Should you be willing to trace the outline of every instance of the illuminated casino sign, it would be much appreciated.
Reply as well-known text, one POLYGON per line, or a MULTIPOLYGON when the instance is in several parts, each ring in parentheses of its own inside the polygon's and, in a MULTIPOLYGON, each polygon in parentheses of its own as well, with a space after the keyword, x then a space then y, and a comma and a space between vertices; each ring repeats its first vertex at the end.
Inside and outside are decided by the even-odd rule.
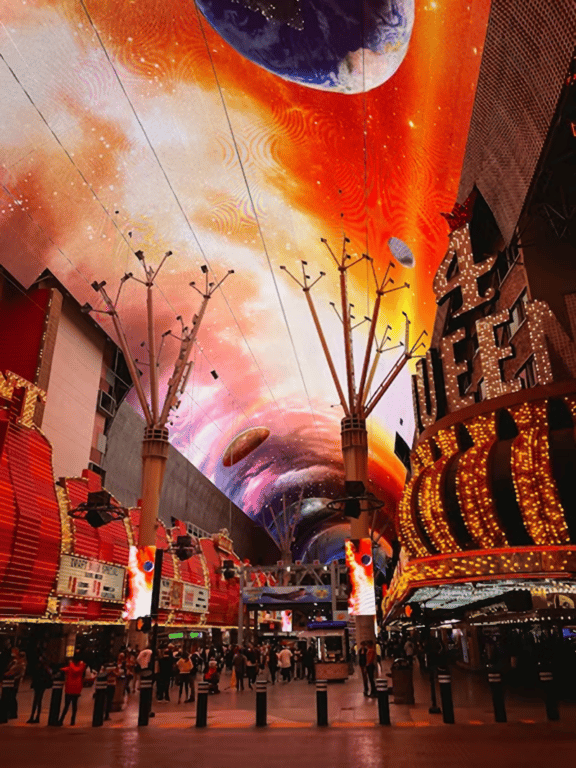
POLYGON ((195 613, 204 613, 208 611, 209 599, 209 589, 192 584, 183 584, 182 601, 182 610, 195 613))
POLYGON ((112 602, 123 602, 124 594, 125 569, 115 565, 68 555, 61 555, 56 594, 112 602))
POLYGON ((182 605, 183 583, 170 579, 162 578, 160 583, 159 606, 162 609, 179 609, 182 605))

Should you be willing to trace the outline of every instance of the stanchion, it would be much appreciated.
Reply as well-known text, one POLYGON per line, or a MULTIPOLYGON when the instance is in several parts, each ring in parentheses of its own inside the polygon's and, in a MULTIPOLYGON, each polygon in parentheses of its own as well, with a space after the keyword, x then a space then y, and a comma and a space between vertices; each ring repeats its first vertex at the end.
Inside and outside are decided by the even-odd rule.
POLYGON ((495 722, 507 722, 507 718, 505 706, 504 693, 504 688, 502 682, 502 677, 500 672, 493 671, 489 671, 488 676, 488 680, 490 685, 492 696, 494 712, 495 722))
POLYGON ((203 681, 198 683, 197 700, 196 727, 206 727, 207 723, 207 707, 209 687, 209 682, 203 681))
POLYGON ((317 680, 316 685, 317 720, 317 726, 328 726, 328 714, 327 691, 327 680, 317 680))
POLYGON ((442 714, 441 708, 437 705, 436 686, 436 681, 435 668, 430 665, 429 668, 429 680, 430 684, 431 704, 429 708, 429 714, 442 714))
POLYGON ((438 670, 438 680, 439 684, 443 715, 443 723, 452 724, 455 722, 451 684, 451 676, 447 670, 438 670))
POLYGON ((48 721, 47 726, 58 726, 59 721, 64 683, 64 679, 61 677, 54 679, 52 688, 49 711, 48 721))
POLYGON ((262 727, 267 725, 267 682, 265 681, 256 681, 256 726, 262 727))
POLYGON ((6 714, 8 720, 16 718, 15 709, 16 711, 15 700, 16 693, 15 688, 15 683, 13 678, 6 678, 3 680, 2 695, 6 703, 6 714))
POLYGON ((552 672, 548 670, 539 670, 539 677, 544 691, 545 703, 547 719, 551 721, 558 721, 560 717, 558 706, 558 698, 552 672))
POLYGON ((107 682, 105 673, 104 675, 99 674, 96 679, 95 683, 94 702, 93 710, 92 727, 99 727, 103 725, 106 691, 107 682))
MULTIPOLYGON (((139 705, 138 726, 148 726, 152 700, 153 673, 151 669, 143 669, 140 676, 140 696, 139 705)), ((104 698, 106 695, 107 682, 104 687, 104 698)))
POLYGON ((9 709, 10 699, 10 695, 9 688, 7 684, 9 681, 6 679, 1 682, 2 687, 2 691, 0 697, 0 725, 8 722, 9 709))
POLYGON ((388 687, 388 683, 386 679, 380 678, 376 680, 376 687, 378 703, 379 725, 390 725, 390 718, 389 699, 387 687, 388 687))

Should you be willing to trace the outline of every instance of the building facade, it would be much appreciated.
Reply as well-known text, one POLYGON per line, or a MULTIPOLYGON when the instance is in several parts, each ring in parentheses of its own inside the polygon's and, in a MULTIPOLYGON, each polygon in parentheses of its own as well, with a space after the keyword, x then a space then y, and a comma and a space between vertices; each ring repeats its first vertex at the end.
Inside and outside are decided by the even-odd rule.
MULTIPOLYGON (((417 432, 411 458, 412 468, 397 513, 397 532, 404 551, 382 605, 387 623, 409 623, 408 613, 427 624, 462 620, 462 632, 468 635, 466 656, 472 667, 479 664, 479 645, 471 624, 539 620, 561 627, 576 621, 576 486, 576 253, 576 64, 567 56, 554 114, 512 232, 502 225, 506 188, 497 200, 492 189, 485 198, 477 185, 468 190, 467 199, 445 215, 450 229, 447 248, 433 283, 438 309, 430 348, 417 364, 412 386, 417 432)), ((481 182, 485 178, 469 157, 462 178, 474 170, 481 182)), ((482 82, 476 99, 482 99, 482 82)), ((480 130, 472 125, 471 137, 480 130)))

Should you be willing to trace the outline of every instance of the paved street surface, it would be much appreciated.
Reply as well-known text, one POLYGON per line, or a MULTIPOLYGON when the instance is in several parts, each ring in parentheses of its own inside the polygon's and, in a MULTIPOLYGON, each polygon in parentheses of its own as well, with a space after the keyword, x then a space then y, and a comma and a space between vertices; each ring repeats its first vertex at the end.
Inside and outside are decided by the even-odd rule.
MULTIPOLYGON (((302 680, 268 686, 268 722, 273 729, 314 727, 316 719, 316 702, 315 687, 302 680)), ((374 728, 378 718, 377 700, 364 697, 358 671, 347 683, 332 683, 328 686, 329 720, 332 728, 348 728, 352 726, 374 728)), ((494 717, 491 696, 485 675, 474 674, 454 668, 452 672, 455 716, 457 724, 476 726, 494 724, 494 717)), ((222 677, 220 695, 210 695, 208 701, 208 728, 252 728, 255 722, 255 691, 236 692, 230 688, 230 675, 225 672, 222 677)), ((392 724, 404 728, 454 728, 443 724, 441 715, 429 714, 430 694, 428 676, 422 675, 416 665, 414 672, 415 706, 396 705, 392 696, 390 708, 392 724)), ((177 689, 173 687, 170 692, 171 702, 153 702, 156 716, 150 720, 149 729, 184 729, 195 725, 196 704, 177 704, 177 689)), ((506 698, 508 724, 546 723, 544 703, 535 691, 528 697, 508 692, 506 698)), ((31 707, 32 693, 26 680, 18 696, 19 718, 0 728, 2 733, 15 727, 34 731, 45 730, 50 692, 46 693, 40 725, 26 725, 31 707)), ((136 728, 138 715, 138 693, 127 698, 123 711, 112 713, 112 719, 100 729, 136 728)), ((85 689, 81 696, 76 728, 92 724, 93 689, 85 689)), ((576 730, 576 704, 561 703, 561 722, 576 730)))
POLYGON ((400 728, 300 729, 297 733, 290 730, 181 730, 137 729, 39 728, 32 738, 29 729, 0 727, 2 764, 11 768, 66 768, 70 766, 88 768, 187 768, 194 766, 201 768, 300 768, 307 765, 316 768, 498 768, 542 768, 552 765, 573 766, 576 735, 564 725, 546 725, 501 724, 474 727, 462 725, 440 728, 400 728))
POLYGON ((328 686, 330 727, 318 728, 315 724, 315 687, 300 680, 268 687, 268 729, 255 729, 255 692, 230 690, 228 674, 223 676, 221 694, 209 696, 208 729, 195 729, 195 704, 177 704, 177 691, 171 689, 171 703, 154 702, 155 715, 147 728, 137 728, 138 695, 130 697, 123 711, 112 714, 112 720, 99 729, 91 729, 92 689, 83 691, 76 727, 46 728, 47 700, 40 725, 27 725, 32 696, 25 682, 19 696, 19 719, 0 726, 1 764, 15 768, 66 768, 70 766, 86 768, 176 768, 193 765, 203 768, 288 768, 312 765, 316 768, 372 768, 473 768, 488 765, 492 768, 538 768, 554 764, 573 766, 576 747, 576 706, 562 704, 560 723, 547 723, 541 699, 507 695, 508 724, 494 724, 489 688, 483 676, 452 670, 456 725, 444 725, 441 716, 428 714, 429 696, 428 679, 414 669, 416 703, 413 707, 391 704, 392 727, 377 726, 377 702, 364 697, 358 676, 343 684, 334 683, 328 686))

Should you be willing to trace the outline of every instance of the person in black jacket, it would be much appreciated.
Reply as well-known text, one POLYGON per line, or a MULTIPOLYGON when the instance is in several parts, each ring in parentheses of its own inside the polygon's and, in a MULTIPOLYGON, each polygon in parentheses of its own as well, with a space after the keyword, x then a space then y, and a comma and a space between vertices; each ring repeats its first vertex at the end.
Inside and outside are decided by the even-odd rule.
POLYGON ((47 661, 44 656, 40 655, 32 672, 31 687, 34 692, 31 715, 27 722, 37 724, 40 720, 41 709, 43 697, 46 689, 52 687, 52 671, 47 661))
POLYGON ((172 675, 174 664, 173 656, 170 650, 166 648, 162 651, 157 663, 157 701, 170 701, 169 693, 170 681, 172 675))

